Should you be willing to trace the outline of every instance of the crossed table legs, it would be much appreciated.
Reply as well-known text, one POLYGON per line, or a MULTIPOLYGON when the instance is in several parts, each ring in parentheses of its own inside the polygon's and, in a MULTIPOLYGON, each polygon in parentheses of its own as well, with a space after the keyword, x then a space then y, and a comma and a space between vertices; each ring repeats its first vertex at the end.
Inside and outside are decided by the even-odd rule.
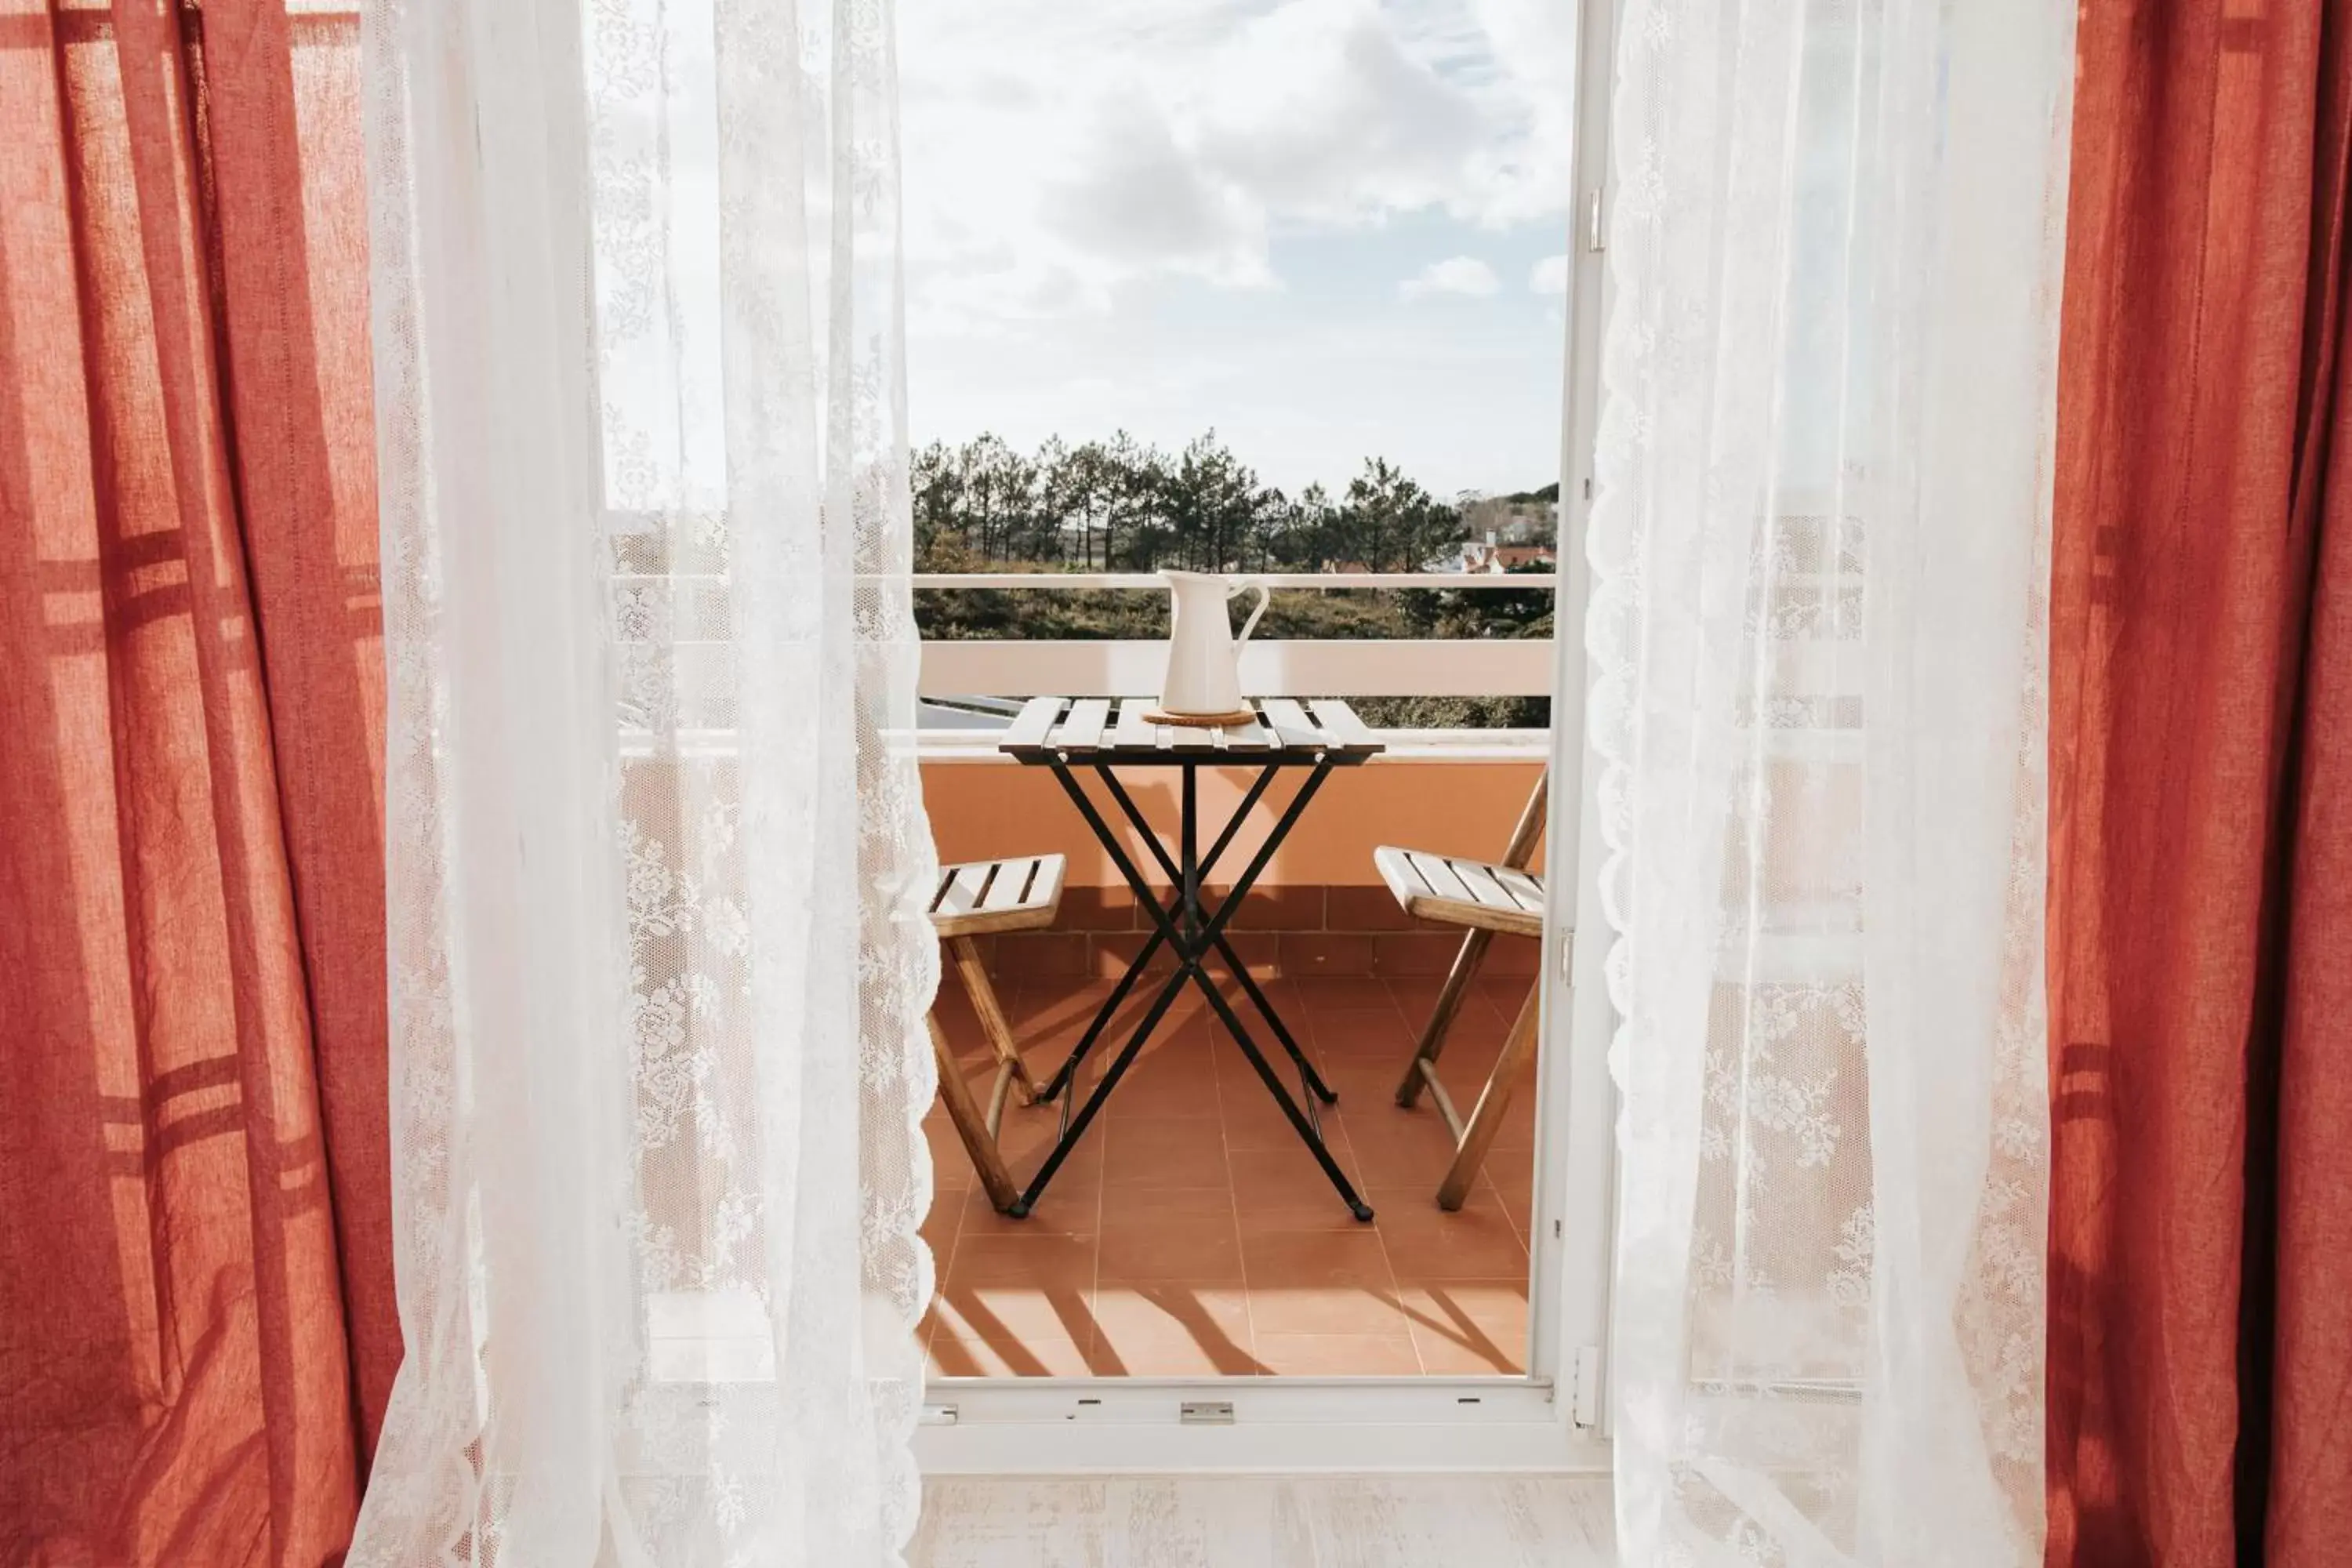
POLYGON ((1038 1097, 1049 1102, 1063 1095, 1127 996, 1163 944, 1174 950, 1176 967, 1076 1116, 1065 1098, 1058 1142, 1008 1214, 1024 1218, 1032 1208, 1187 984, 1196 984, 1350 1211, 1360 1222, 1374 1218, 1332 1157, 1320 1133, 1318 1103, 1334 1104, 1339 1097, 1324 1082, 1223 934, 1231 917, 1332 769, 1320 758, 1223 900, 1213 910, 1202 900, 1202 884, 1280 768, 1265 765, 1204 858, 1198 853, 1197 763, 1182 763, 1179 860, 1173 860, 1107 763, 1093 768, 1174 887, 1175 896, 1166 903, 1150 885, 1064 760, 1048 764, 1155 924, 1153 932, 1103 1004, 1077 1045, 1038 1097), (1223 962, 1298 1071, 1303 1093, 1295 1101, 1235 1011, 1207 973, 1206 961, 1213 952, 1223 962))

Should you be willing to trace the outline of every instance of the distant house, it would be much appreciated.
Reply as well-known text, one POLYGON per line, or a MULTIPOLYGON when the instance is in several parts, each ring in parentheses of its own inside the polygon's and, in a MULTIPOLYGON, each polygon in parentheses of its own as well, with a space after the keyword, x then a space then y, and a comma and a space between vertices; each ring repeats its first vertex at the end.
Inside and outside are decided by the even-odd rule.
POLYGON ((1551 546, 1557 539, 1558 504, 1556 499, 1537 493, 1520 496, 1480 498, 1469 500, 1462 510, 1466 531, 1473 540, 1484 540, 1505 547, 1551 546))
POLYGON ((1517 570, 1556 570, 1556 552, 1549 541, 1538 543, 1503 542, 1490 531, 1483 541, 1467 542, 1459 547, 1459 564, 1448 569, 1475 574, 1497 574, 1517 570))

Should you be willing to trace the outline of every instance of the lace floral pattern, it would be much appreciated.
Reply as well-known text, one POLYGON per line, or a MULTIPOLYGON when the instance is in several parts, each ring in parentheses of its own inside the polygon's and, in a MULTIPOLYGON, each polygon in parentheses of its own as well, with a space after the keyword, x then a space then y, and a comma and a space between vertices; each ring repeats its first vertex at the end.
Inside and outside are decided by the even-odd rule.
POLYGON ((1587 629, 1601 795, 1622 1170, 1613 1358, 1621 1552, 1642 1563, 2029 1565, 2040 1557, 2045 1047, 2040 973, 2050 441, 2072 16, 2024 0, 1784 0, 1741 5, 1626 0, 1619 37, 1602 405, 1588 549, 1596 581, 1587 629))
POLYGON ((364 17, 390 707, 389 837, 397 1258, 407 1349, 351 1561, 355 1568, 487 1568, 551 1562, 635 1568, 898 1563, 919 1500, 909 1447, 923 1373, 912 1330, 929 1300, 932 1262, 918 1233, 931 1187, 919 1119, 936 1087, 923 1021, 939 973, 924 897, 936 875, 912 751, 916 665, 900 321, 893 11, 887 0, 371 0, 364 17))

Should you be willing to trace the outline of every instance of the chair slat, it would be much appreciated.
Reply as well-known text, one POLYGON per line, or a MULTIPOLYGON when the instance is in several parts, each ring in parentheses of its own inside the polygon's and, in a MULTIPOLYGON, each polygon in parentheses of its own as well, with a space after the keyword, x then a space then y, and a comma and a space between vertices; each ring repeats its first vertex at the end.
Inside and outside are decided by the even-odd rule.
POLYGON ((1189 725, 1170 725, 1165 727, 1171 733, 1169 743, 1177 751, 1187 752, 1214 749, 1214 730, 1189 725))
POLYGON ((999 863, 990 880, 980 909, 989 912, 1000 912, 1026 906, 1028 886, 1036 864, 1034 858, 1007 859, 999 863))
POLYGON ((993 862, 979 862, 951 868, 945 885, 932 912, 940 917, 967 914, 977 909, 994 866, 993 862))
POLYGON ((1036 696, 1029 700, 1006 731, 1002 743, 1007 747, 1043 747, 1055 718, 1059 715, 1065 700, 1055 696, 1036 696))
POLYGON ((1001 862, 979 862, 947 868, 940 896, 935 900, 930 918, 943 940, 1050 926, 1055 921, 1066 861, 1061 855, 1028 858, 1015 857, 1001 862))
POLYGON ((1407 851, 1412 862, 1435 896, 1474 905, 1479 902, 1443 857, 1414 851, 1407 851))
POLYGON ((1478 903, 1490 908, 1516 912, 1519 907, 1511 895, 1503 888, 1486 867, 1476 862, 1449 858, 1447 863, 1478 903))
POLYGON ((1073 749, 1091 748, 1099 744, 1111 705, 1105 699, 1090 698, 1076 700, 1053 738, 1053 745, 1073 749))
POLYGON ((1066 862, 1063 856, 1056 854, 1040 858, 1024 901, 1026 907, 1040 909, 1057 908, 1066 862))
POLYGON ((1381 847, 1375 850, 1376 866, 1402 902, 1415 897, 1430 896, 1431 891, 1425 879, 1412 864, 1409 852, 1393 847, 1381 847))
POLYGON ((1538 914, 1544 912, 1544 893, 1540 878, 1522 870, 1507 867, 1492 868, 1495 878, 1513 897, 1523 910, 1538 914))

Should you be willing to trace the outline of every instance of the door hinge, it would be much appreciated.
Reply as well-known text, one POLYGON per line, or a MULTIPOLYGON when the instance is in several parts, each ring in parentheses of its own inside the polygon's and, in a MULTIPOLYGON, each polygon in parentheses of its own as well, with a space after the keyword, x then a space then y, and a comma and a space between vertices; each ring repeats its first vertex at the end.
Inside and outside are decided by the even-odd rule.
POLYGON ((1586 217, 1586 245, 1589 252, 1599 253, 1605 250, 1603 189, 1596 187, 1588 195, 1586 217))
POLYGON ((1574 1365, 1574 1384, 1571 1411, 1573 1424, 1580 1428, 1597 1428, 1601 1424, 1601 1351, 1598 1345, 1586 1345, 1577 1349, 1574 1365))
POLYGON ((1234 1422, 1234 1407, 1230 1401, 1186 1401, 1180 1405, 1180 1423, 1188 1426, 1232 1426, 1234 1422))
POLYGON ((929 1426, 953 1426, 959 1423, 959 1407, 952 1404, 926 1403, 922 1407, 919 1419, 919 1425, 929 1426))
POLYGON ((1559 932, 1559 974, 1563 983, 1572 984, 1575 944, 1575 933, 1571 929, 1559 932))

